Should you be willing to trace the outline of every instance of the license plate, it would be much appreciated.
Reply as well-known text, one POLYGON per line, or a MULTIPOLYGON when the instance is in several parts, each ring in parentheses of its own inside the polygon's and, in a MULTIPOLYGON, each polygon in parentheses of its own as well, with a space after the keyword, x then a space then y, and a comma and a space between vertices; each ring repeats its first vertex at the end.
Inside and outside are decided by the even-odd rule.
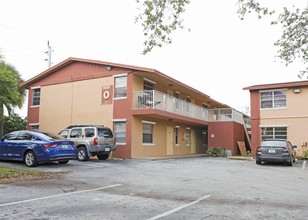
POLYGON ((65 149, 69 148, 68 147, 68 145, 62 145, 61 147, 65 149))
POLYGON ((105 151, 110 151, 110 148, 105 148, 105 151))
POLYGON ((276 153, 276 150, 274 149, 268 149, 268 153, 276 153))

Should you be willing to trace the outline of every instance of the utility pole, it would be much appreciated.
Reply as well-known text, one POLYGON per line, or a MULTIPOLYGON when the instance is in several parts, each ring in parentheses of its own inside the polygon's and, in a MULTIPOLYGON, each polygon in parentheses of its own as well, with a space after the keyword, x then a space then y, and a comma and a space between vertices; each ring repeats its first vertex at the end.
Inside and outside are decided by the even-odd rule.
POLYGON ((52 61, 51 63, 51 57, 52 51, 51 47, 49 43, 49 39, 47 43, 48 49, 49 50, 45 52, 48 56, 48 58, 44 60, 47 61, 48 61, 48 68, 52 67, 51 66, 52 61))

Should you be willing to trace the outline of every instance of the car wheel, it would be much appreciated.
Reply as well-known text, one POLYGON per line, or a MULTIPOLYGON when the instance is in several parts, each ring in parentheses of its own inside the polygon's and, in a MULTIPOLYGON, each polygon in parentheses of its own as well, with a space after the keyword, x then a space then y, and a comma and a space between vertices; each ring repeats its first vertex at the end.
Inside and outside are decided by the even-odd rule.
POLYGON ((289 162, 288 163, 289 166, 293 166, 294 162, 293 163, 293 158, 291 157, 289 162))
POLYGON ((256 164, 261 165, 262 161, 258 160, 256 160, 256 164))
POLYGON ((25 164, 29 167, 33 167, 37 166, 38 162, 37 164, 37 160, 36 157, 34 153, 35 152, 29 151, 25 154, 24 160, 25 164))
POLYGON ((109 154, 98 154, 97 156, 99 160, 107 160, 109 158, 109 154))
POLYGON ((81 161, 87 161, 89 158, 87 150, 85 147, 79 147, 78 150, 78 160, 81 161))
POLYGON ((66 164, 70 161, 68 160, 61 160, 63 161, 58 161, 59 164, 66 164))

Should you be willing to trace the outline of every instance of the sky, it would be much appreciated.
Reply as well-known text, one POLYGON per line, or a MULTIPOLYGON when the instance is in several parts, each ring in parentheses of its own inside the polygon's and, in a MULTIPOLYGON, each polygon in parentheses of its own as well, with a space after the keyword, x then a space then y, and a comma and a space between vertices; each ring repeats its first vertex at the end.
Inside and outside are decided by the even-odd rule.
MULTIPOLYGON (((25 81, 48 69, 47 44, 48 40, 52 50, 51 63, 55 65, 70 57, 84 58, 150 68, 155 69, 192 87, 220 102, 226 104, 239 111, 249 114, 250 101, 249 91, 242 89, 248 86, 283 82, 300 81, 298 74, 302 65, 296 62, 288 67, 275 57, 278 49, 273 43, 281 37, 281 27, 269 25, 272 18, 258 20, 256 15, 249 15, 244 21, 240 20, 237 14, 237 0, 191 0, 184 15, 184 26, 189 30, 178 30, 171 35, 173 43, 159 48, 154 48, 152 52, 146 55, 142 55, 144 38, 141 25, 135 22, 135 17, 138 13, 138 6, 135 0, 25 0, 0 0, 1 9, 0 18, 0 50, 6 61, 16 67, 25 81)), ((301 7, 307 7, 307 0, 263 0, 278 11, 284 6, 294 5, 301 7)), ((14 111, 23 117, 27 115, 27 101, 23 108, 14 111)))

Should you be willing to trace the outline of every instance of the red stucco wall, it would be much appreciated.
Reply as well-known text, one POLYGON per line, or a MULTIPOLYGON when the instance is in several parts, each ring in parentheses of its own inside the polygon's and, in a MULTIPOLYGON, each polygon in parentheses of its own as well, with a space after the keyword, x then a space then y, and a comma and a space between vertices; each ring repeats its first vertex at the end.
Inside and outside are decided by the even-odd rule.
POLYGON ((252 147, 253 155, 255 155, 257 147, 259 146, 260 142, 260 136, 261 138, 260 129, 260 96, 259 91, 251 91, 250 95, 251 105, 251 143, 252 147))
POLYGON ((233 156, 234 155, 239 155, 239 149, 238 151, 237 141, 244 141, 244 137, 245 137, 243 125, 239 124, 235 122, 211 122, 209 123, 208 132, 209 136, 208 138, 209 148, 212 147, 220 147, 225 148, 231 150, 233 156))

